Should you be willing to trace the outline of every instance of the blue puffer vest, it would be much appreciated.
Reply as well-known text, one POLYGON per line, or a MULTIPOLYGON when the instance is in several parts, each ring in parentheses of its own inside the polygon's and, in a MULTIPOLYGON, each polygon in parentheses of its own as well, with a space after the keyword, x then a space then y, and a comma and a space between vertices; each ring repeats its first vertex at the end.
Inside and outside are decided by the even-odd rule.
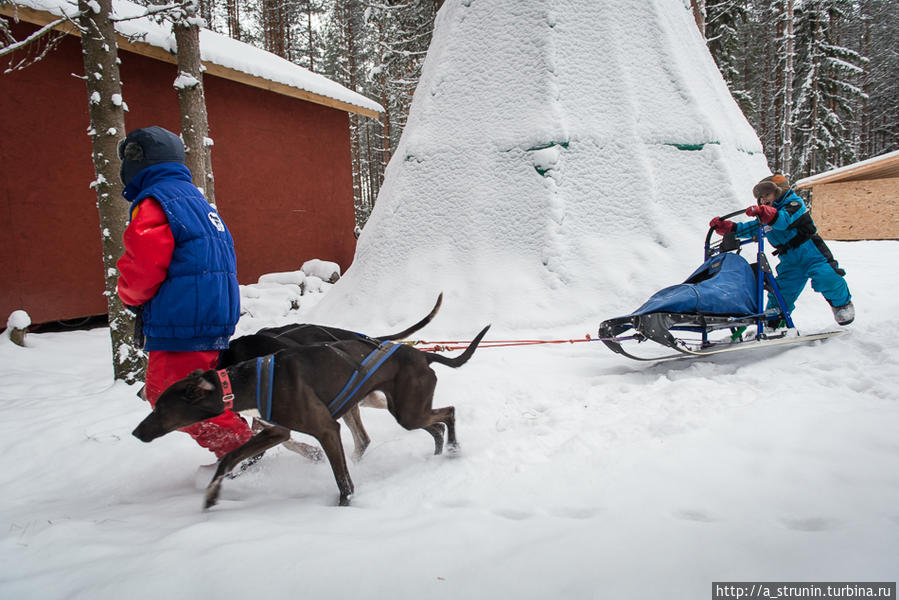
POLYGON ((190 172, 184 164, 168 162, 148 167, 135 176, 123 191, 123 197, 132 202, 131 213, 142 200, 150 196, 158 201, 167 215, 175 246, 167 276, 154 297, 144 305, 143 326, 147 350, 186 351, 220 350, 227 348, 240 314, 239 290, 236 275, 236 260, 232 236, 215 210, 191 182, 190 172))

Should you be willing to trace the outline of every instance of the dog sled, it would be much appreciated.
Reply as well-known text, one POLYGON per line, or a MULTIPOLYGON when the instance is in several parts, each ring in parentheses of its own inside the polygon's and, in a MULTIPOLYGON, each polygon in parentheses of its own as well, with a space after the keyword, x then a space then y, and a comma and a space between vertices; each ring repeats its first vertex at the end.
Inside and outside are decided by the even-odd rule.
MULTIPOLYGON (((684 357, 694 357, 823 339, 844 334, 846 329, 803 335, 799 334, 788 311, 765 255, 765 233, 760 225, 757 235, 750 239, 739 239, 732 232, 713 240, 714 229, 710 227, 705 239, 703 264, 682 283, 664 288, 652 296, 635 311, 627 315, 603 321, 599 327, 599 338, 610 350, 632 359, 650 361, 684 357), (745 247, 755 245, 754 263, 750 263, 742 254, 745 247), (765 310, 767 292, 775 299, 776 307, 765 310)), ((721 218, 727 219, 744 213, 738 210, 721 218)))

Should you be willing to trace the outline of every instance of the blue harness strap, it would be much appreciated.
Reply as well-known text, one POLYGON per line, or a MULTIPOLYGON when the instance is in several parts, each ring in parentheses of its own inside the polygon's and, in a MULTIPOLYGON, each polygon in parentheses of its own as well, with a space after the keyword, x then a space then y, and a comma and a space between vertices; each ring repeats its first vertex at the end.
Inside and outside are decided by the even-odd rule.
POLYGON ((362 361, 360 368, 354 371, 342 389, 328 405, 329 410, 332 416, 336 415, 354 396, 365 383, 401 345, 391 342, 383 342, 362 361))
POLYGON ((257 358, 257 368, 256 405, 262 419, 271 423, 273 383, 274 375, 274 355, 270 354, 265 356, 257 358))

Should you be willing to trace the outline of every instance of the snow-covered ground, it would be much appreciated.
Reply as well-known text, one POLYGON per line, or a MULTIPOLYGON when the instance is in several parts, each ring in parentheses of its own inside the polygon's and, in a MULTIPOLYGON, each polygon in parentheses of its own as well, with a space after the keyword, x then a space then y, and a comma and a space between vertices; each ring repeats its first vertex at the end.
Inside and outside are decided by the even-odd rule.
MULTIPOLYGON (((213 458, 184 435, 172 434, 145 446, 129 434, 149 410, 134 387, 112 382, 107 330, 28 336, 26 349, 0 338, 0 597, 98 600, 180 598, 502 598, 709 599, 713 581, 895 581, 899 572, 899 295, 899 242, 832 243, 853 292, 858 315, 849 335, 821 342, 688 361, 637 363, 608 351, 600 342, 482 349, 458 371, 439 366, 435 406, 455 405, 461 453, 434 457, 429 434, 405 431, 384 411, 362 409, 373 443, 362 461, 349 467, 357 489, 350 508, 338 508, 331 468, 276 448, 254 470, 224 485, 220 504, 204 513, 198 467, 213 458)), ((490 338, 576 339, 595 334, 599 321, 628 313, 661 288, 681 281, 702 262, 701 238, 710 217, 751 204, 750 189, 767 171, 759 142, 728 93, 683 0, 445 0, 405 130, 351 267, 335 286, 293 272, 242 289, 245 314, 237 334, 290 321, 331 324, 378 335, 402 329, 427 313, 440 290, 445 304, 422 339, 468 339, 490 322, 490 338)), ((834 327, 828 305, 808 289, 793 314, 803 333, 834 327)))
MULTIPOLYGON (((337 490, 329 468, 282 449, 270 451, 253 471, 224 485, 221 504, 204 513, 196 469, 212 457, 184 435, 171 434, 146 446, 129 434, 149 408, 134 396, 138 388, 111 381, 108 330, 28 335, 26 349, 0 340, 0 597, 109 599, 210 598, 708 598, 712 581, 896 580, 899 561, 899 360, 895 332, 899 327, 898 242, 832 243, 833 251, 847 269, 859 316, 849 335, 827 341, 700 360, 642 364, 615 355, 599 343, 478 350, 471 362, 456 371, 439 365, 435 405, 456 405, 461 454, 433 457, 430 435, 402 430, 385 411, 362 409, 373 443, 361 462, 349 465, 357 489, 350 508, 336 507, 337 490)), ((804 331, 832 327, 830 311, 820 296, 807 290, 793 316, 804 331)), ((577 330, 546 330, 545 339, 584 337, 600 320, 620 314, 598 305, 595 319, 577 330)), ((262 322, 245 316, 242 331, 262 322)), ((483 324, 470 313, 472 334, 483 324)), ((407 318, 417 320, 430 305, 407 318)), ((658 289, 678 279, 657 281, 658 289)))

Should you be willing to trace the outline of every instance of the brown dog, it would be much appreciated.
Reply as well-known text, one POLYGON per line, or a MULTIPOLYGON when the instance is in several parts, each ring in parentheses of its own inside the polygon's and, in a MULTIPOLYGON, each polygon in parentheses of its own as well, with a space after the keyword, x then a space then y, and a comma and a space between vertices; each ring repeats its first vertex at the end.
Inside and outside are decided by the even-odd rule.
POLYGON ((377 343, 367 339, 349 340, 286 349, 263 358, 242 362, 227 369, 196 372, 170 386, 160 397, 152 413, 141 422, 132 434, 146 443, 174 430, 221 414, 227 407, 236 411, 259 410, 266 426, 246 443, 223 457, 206 491, 205 509, 217 503, 222 480, 238 463, 287 440, 293 430, 311 435, 318 440, 330 462, 340 492, 339 505, 348 505, 354 488, 347 468, 337 420, 371 392, 380 391, 386 396, 388 409, 400 425, 409 430, 423 428, 434 437, 436 455, 443 451, 445 427, 448 447, 453 451, 457 448, 453 406, 433 410, 432 403, 437 377, 429 365, 434 362, 455 368, 467 363, 488 330, 487 325, 460 356, 450 358, 390 342, 377 343))

